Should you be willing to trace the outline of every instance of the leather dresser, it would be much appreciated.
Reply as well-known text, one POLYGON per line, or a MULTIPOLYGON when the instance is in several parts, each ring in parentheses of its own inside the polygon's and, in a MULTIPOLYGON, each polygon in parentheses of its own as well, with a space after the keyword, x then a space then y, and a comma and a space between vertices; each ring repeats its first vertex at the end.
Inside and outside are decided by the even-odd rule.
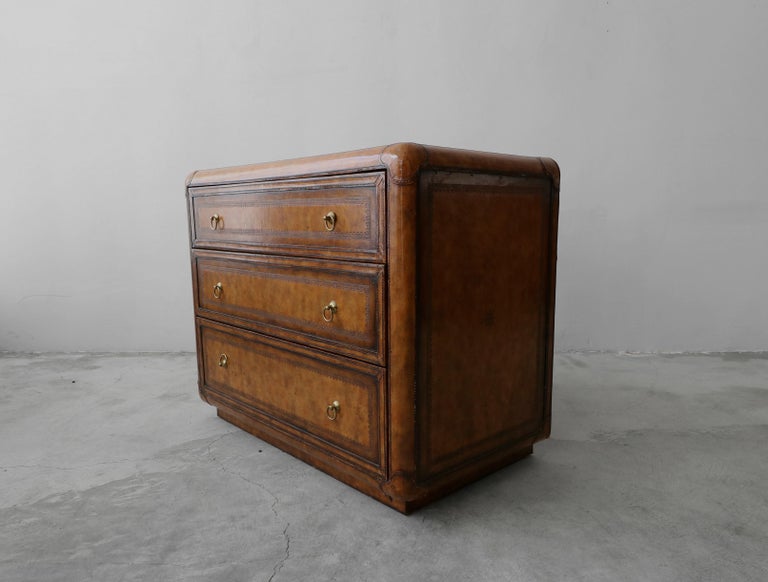
POLYGON ((494 154, 404 143, 326 156, 195 172, 188 178, 187 187, 200 394, 226 420, 405 514, 532 452, 532 444, 550 435, 552 366, 559 169, 552 159, 494 154))

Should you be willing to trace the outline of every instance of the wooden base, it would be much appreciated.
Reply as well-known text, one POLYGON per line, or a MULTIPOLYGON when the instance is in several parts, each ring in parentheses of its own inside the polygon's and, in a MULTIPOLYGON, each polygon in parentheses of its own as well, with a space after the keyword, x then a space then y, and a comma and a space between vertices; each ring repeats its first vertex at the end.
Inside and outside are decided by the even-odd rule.
POLYGON ((402 497, 391 494, 390 482, 378 480, 354 467, 342 464, 335 458, 328 458, 325 452, 305 446, 256 420, 242 413, 217 404, 217 415, 224 420, 240 428, 324 472, 344 483, 407 515, 457 490, 531 454, 533 450, 532 443, 527 443, 519 447, 476 461, 471 465, 426 483, 417 483, 410 487, 411 496, 402 497))

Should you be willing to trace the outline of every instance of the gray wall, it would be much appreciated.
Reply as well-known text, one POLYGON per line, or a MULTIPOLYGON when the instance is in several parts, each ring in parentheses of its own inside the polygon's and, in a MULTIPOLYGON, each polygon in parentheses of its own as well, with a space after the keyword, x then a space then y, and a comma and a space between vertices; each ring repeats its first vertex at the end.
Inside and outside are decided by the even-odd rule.
POLYGON ((194 346, 183 181, 192 169, 271 160, 403 141, 555 157, 563 171, 556 349, 606 349, 647 351, 768 349, 768 313, 764 300, 767 288, 768 210, 763 165, 768 154, 767 3, 750 1, 389 1, 117 1, 21 2, 0 3, 0 170, 2 177, 0 232, 0 350, 192 350, 194 346))

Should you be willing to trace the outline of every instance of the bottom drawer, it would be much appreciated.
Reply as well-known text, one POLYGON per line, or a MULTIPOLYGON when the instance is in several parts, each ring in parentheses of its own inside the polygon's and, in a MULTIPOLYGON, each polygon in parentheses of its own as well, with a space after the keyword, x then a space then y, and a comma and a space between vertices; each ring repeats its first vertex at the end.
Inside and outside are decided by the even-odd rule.
POLYGON ((197 319, 202 388, 212 402, 224 397, 228 406, 296 439, 380 474, 384 467, 385 420, 383 407, 386 380, 383 368, 209 321, 205 319, 197 319))

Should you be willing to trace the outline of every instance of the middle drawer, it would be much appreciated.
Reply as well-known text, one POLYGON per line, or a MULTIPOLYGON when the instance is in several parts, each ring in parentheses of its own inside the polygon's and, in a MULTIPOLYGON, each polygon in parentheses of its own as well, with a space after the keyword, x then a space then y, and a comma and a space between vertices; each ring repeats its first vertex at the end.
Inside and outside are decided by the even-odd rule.
POLYGON ((383 310, 384 265, 276 257, 263 255, 196 251, 192 255, 195 302, 197 315, 247 328, 264 333, 383 365, 385 353, 385 336, 383 310))

